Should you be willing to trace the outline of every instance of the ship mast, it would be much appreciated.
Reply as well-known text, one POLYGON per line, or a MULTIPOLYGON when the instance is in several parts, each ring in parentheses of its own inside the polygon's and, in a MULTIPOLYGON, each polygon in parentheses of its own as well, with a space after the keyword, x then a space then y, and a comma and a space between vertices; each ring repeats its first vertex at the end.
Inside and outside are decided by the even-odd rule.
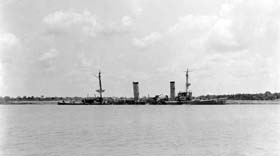
POLYGON ((98 92, 99 92, 100 96, 100 103, 101 105, 103 101, 102 97, 102 94, 105 90, 102 89, 101 74, 101 71, 100 70, 98 75, 99 83, 99 90, 95 90, 98 92))
POLYGON ((189 70, 187 68, 186 75, 186 94, 188 94, 188 89, 191 84, 190 85, 188 78, 189 80, 189 70))

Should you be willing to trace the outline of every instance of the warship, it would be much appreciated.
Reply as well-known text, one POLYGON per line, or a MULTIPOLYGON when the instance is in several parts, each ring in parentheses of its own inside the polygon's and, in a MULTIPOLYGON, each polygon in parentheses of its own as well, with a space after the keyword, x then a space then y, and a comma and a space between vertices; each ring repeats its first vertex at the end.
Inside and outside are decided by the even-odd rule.
POLYGON ((189 71, 187 68, 186 75, 185 92, 179 92, 177 96, 175 96, 175 81, 171 81, 170 84, 170 97, 162 95, 157 95, 153 98, 149 98, 144 101, 139 98, 139 89, 138 82, 133 82, 133 86, 134 98, 131 98, 119 101, 112 101, 105 99, 104 101, 102 94, 102 93, 106 91, 102 88, 101 74, 100 70, 97 77, 99 82, 99 89, 95 91, 99 93, 99 97, 87 97, 78 102, 79 101, 66 101, 68 102, 62 101, 58 102, 58 105, 143 105, 147 104, 154 105, 188 105, 186 104, 193 105, 221 105, 226 103, 226 99, 200 99, 192 97, 192 93, 189 89, 189 88, 191 84, 189 81, 189 71))

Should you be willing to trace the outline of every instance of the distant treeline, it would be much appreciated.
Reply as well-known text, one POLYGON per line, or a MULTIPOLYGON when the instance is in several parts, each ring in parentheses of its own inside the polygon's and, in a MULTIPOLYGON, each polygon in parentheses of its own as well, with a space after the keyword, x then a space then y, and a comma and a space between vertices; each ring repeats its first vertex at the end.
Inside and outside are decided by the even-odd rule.
POLYGON ((58 96, 50 97, 46 97, 42 96, 38 97, 34 96, 19 96, 15 97, 5 96, 4 97, 0 97, 0 101, 53 101, 68 100, 74 100, 76 101, 81 100, 84 98, 82 97, 56 97, 58 96))
POLYGON ((272 93, 268 91, 264 92, 266 93, 249 94, 244 94, 240 93, 236 94, 222 95, 204 95, 197 97, 201 99, 206 99, 221 98, 225 98, 229 100, 273 100, 280 99, 280 93, 272 93))
MULTIPOLYGON (((79 96, 71 97, 65 97, 53 96, 47 97, 43 96, 37 97, 39 96, 21 96, 13 97, 7 96, 1 97, 0 95, 0 102, 4 102, 23 101, 21 102, 28 101, 81 101, 87 97, 77 97, 79 96)), ((103 97, 104 100, 111 101, 118 101, 133 100, 133 98, 131 97, 103 97)), ((143 99, 146 99, 146 97, 143 97, 139 100, 143 99)))

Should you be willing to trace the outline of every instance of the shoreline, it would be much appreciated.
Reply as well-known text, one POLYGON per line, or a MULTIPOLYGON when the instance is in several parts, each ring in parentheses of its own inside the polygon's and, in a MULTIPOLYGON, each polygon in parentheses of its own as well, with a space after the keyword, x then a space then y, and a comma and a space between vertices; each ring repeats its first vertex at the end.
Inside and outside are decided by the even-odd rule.
MULTIPOLYGON (((280 100, 227 100, 225 104, 223 105, 276 105, 280 104, 280 100)), ((1 102, 0 105, 58 105, 58 102, 60 101, 11 101, 7 102, 1 102)), ((136 104, 111 104, 114 105, 138 105, 136 104)), ((178 104, 181 105, 190 105, 188 104, 178 104)), ((163 104, 166 105, 173 105, 171 104, 163 104)), ((207 104, 210 105, 216 105, 214 104, 207 104)))

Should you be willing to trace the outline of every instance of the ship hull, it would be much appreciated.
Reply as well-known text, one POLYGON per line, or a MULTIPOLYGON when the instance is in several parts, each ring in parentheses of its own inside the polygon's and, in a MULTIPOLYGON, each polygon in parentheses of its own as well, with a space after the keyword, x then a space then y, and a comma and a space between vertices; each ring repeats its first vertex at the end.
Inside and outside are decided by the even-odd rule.
POLYGON ((192 102, 189 104, 194 105, 225 105, 225 103, 224 102, 210 101, 202 101, 198 102, 192 102))
POLYGON ((58 102, 58 105, 147 105, 145 104, 154 105, 224 105, 226 104, 226 100, 215 99, 205 100, 196 100, 178 101, 164 101, 164 103, 153 103, 137 102, 133 102, 131 101, 127 102, 127 101, 123 103, 100 103, 99 101, 91 100, 90 100, 86 99, 88 100, 84 100, 81 102, 58 102))
POLYGON ((79 103, 73 102, 59 102, 56 104, 61 105, 86 105, 84 103, 78 102, 79 103))
POLYGON ((226 101, 224 100, 191 100, 187 101, 166 101, 166 104, 169 105, 222 105, 226 104, 226 101))

